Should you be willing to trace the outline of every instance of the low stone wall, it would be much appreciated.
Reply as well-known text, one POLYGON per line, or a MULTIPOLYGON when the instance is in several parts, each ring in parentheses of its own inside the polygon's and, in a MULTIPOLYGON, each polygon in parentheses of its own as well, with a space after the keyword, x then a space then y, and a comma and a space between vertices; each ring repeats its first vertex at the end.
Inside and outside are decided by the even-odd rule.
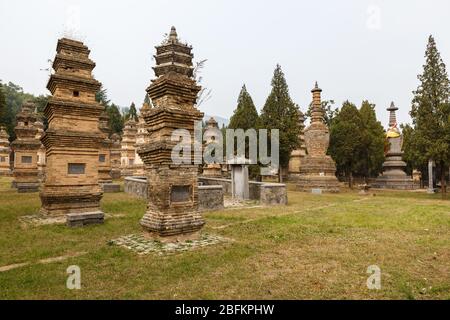
MULTIPOLYGON (((286 205, 288 201, 287 198, 287 190, 285 184, 277 183, 259 182, 253 181, 249 181, 249 194, 250 200, 256 200, 260 202, 260 204, 267 205, 286 205)), ((199 177, 199 182, 204 185, 223 185, 223 192, 226 194, 231 195, 231 179, 216 178, 204 177, 199 177)))
POLYGON ((220 210, 224 208, 224 194, 222 185, 202 185, 204 186, 199 186, 198 191, 199 210, 201 211, 220 210))
POLYGON ((140 177, 126 177, 124 180, 124 189, 125 193, 129 193, 137 196, 141 198, 146 199, 148 198, 148 191, 147 178, 142 176, 140 177))
MULTIPOLYGON (((224 189, 222 185, 218 184, 216 185, 207 185, 199 186, 198 192, 199 210, 203 211, 216 210, 220 210, 224 208, 224 189)), ((138 177, 126 177, 124 180, 124 192, 132 194, 144 199, 148 199, 148 191, 147 178, 142 176, 138 177)))

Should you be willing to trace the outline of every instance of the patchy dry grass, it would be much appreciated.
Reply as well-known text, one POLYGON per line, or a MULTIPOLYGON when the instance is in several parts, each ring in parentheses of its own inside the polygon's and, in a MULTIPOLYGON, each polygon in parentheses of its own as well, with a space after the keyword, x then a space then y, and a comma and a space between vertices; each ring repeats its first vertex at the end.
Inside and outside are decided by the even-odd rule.
POLYGON ((440 196, 406 192, 377 192, 375 197, 362 197, 351 191, 335 195, 314 195, 296 192, 289 188, 289 206, 226 210, 206 213, 207 226, 204 231, 236 240, 230 243, 168 256, 149 255, 140 256, 116 246, 108 246, 108 240, 141 231, 138 222, 145 210, 145 202, 123 193, 105 195, 102 203, 103 211, 124 216, 106 220, 105 224, 81 229, 69 229, 62 225, 52 225, 23 229, 17 217, 36 213, 40 205, 38 194, 18 194, 10 188, 10 178, 0 178, 0 267, 23 263, 27 264, 0 273, 0 298, 5 299, 98 299, 182 299, 387 299, 450 299, 450 201, 440 201, 440 196), (81 267, 82 290, 66 290, 67 267, 74 264, 81 267), (382 290, 368 290, 366 286, 368 265, 379 265, 382 273, 382 290))

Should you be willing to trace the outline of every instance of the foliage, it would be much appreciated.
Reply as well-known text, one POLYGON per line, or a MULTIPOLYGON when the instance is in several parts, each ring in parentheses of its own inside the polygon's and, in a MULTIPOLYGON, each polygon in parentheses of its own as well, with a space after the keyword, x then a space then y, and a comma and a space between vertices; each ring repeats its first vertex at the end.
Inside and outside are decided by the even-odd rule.
MULTIPOLYGON (((323 100, 321 103, 324 113, 323 120, 325 124, 329 127, 331 127, 331 124, 338 111, 338 108, 332 108, 335 103, 334 100, 323 100)), ((306 117, 311 118, 312 113, 312 102, 311 102, 305 115, 306 117)))
POLYGON ((229 128, 234 129, 241 129, 246 130, 251 128, 256 129, 258 125, 258 113, 251 97, 247 90, 245 85, 243 85, 238 98, 238 105, 234 111, 233 115, 230 119, 229 128))
MULTIPOLYGON (((300 127, 298 121, 298 107, 292 100, 289 94, 289 89, 280 65, 277 65, 271 82, 272 88, 271 92, 266 101, 261 113, 260 119, 262 127, 268 129, 279 129, 279 146, 280 168, 288 165, 291 152, 299 146, 298 136, 300 132, 300 127)), ((278 178, 281 180, 281 173, 278 178)))
POLYGON ((441 173, 442 193, 445 194, 445 175, 450 163, 450 83, 445 66, 436 47, 435 39, 430 35, 425 55, 426 62, 423 68, 423 73, 418 76, 420 83, 416 91, 413 92, 412 108, 410 114, 412 118, 413 126, 408 133, 409 137, 405 149, 409 160, 419 167, 424 166, 429 159, 433 159, 440 168, 441 173))

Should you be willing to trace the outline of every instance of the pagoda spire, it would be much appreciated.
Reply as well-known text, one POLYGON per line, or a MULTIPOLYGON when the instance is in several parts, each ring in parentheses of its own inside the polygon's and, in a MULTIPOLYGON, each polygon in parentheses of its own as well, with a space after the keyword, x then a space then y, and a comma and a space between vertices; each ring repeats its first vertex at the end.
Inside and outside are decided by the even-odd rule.
POLYGON ((169 37, 170 42, 178 42, 178 38, 176 30, 177 29, 173 26, 172 25, 171 30, 169 36, 169 37))
POLYGON ((396 115, 396 111, 399 109, 395 106, 394 102, 391 102, 390 107, 386 109, 386 110, 390 112, 389 119, 389 127, 393 127, 397 125, 396 115))
POLYGON ((316 80, 314 88, 311 91, 313 95, 312 109, 311 122, 312 123, 323 122, 323 116, 324 114, 321 101, 321 95, 322 89, 319 88, 317 81, 316 80))

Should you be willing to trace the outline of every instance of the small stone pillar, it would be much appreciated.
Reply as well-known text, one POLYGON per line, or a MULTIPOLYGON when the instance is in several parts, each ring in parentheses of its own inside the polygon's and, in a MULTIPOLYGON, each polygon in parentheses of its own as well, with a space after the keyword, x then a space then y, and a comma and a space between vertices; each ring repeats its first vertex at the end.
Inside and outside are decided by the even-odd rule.
POLYGON ((428 164, 428 186, 427 193, 433 193, 435 192, 433 182, 433 171, 434 161, 431 159, 429 159, 428 164))
MULTIPOLYGON (((42 183, 45 179, 46 156, 46 153, 45 146, 41 143, 40 147, 37 153, 38 177, 42 183)), ((40 141, 44 133, 44 125, 42 121, 39 116, 38 117, 34 125, 37 129, 36 139, 40 141)))
POLYGON ((298 114, 298 121, 300 129, 300 133, 298 136, 299 143, 299 147, 291 152, 288 169, 288 181, 297 181, 300 175, 300 170, 301 162, 303 158, 306 154, 306 147, 304 135, 305 124, 304 126, 305 116, 299 109, 298 114))
POLYGON ((133 176, 142 176, 145 174, 144 165, 142 160, 137 151, 141 147, 145 145, 149 142, 149 134, 146 128, 145 119, 144 121, 143 114, 147 112, 150 108, 149 104, 144 103, 140 110, 140 113, 138 118, 137 127, 136 125, 137 132, 135 138, 136 143, 134 144, 135 151, 133 172, 133 176))
POLYGON ((125 124, 121 144, 121 176, 133 176, 133 170, 135 163, 135 156, 136 152, 135 148, 136 140, 137 126, 136 121, 131 117, 125 124))
POLYGON ((250 199, 249 192, 249 180, 248 165, 251 163, 246 159, 237 157, 232 159, 227 162, 231 168, 231 178, 232 198, 239 200, 246 200, 250 199))

